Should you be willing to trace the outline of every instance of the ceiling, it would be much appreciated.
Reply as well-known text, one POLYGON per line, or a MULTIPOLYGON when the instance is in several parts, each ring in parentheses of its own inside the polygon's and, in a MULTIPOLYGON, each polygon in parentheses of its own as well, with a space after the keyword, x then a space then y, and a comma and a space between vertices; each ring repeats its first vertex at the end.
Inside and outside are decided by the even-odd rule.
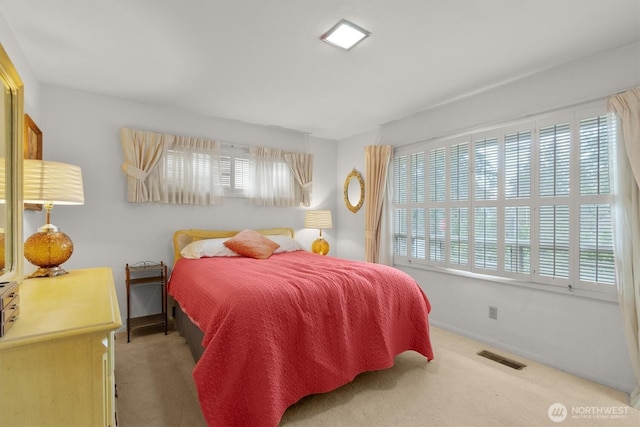
POLYGON ((297 130, 320 137, 339 140, 448 101, 534 73, 640 40, 640 0, 225 0, 55 0, 0 0, 0 9, 37 76, 42 83, 190 111, 199 114, 297 130), (372 35, 348 52, 322 42, 319 37, 343 17, 370 31, 372 35))

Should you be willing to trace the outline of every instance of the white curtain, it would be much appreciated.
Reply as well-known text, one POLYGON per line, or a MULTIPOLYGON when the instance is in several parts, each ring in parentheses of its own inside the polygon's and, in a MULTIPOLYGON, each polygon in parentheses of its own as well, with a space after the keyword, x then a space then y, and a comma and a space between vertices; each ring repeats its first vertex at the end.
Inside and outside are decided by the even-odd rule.
POLYGON ((609 110, 615 112, 619 119, 622 138, 618 138, 617 151, 616 208, 616 266, 620 307, 632 366, 636 380, 636 386, 630 397, 630 406, 640 410, 640 86, 624 93, 609 98, 608 103, 609 110))
POLYGON ((390 159, 388 167, 386 188, 381 215, 379 241, 378 263, 390 266, 393 266, 393 173, 393 163, 390 159))
POLYGON ((250 168, 249 179, 250 185, 249 197, 251 204, 258 206, 279 207, 290 207, 299 206, 302 192, 300 188, 295 181, 290 168, 284 159, 284 154, 282 150, 263 147, 256 147, 252 146, 250 149, 250 168))
POLYGON ((125 161, 121 167, 128 177, 128 201, 137 203, 154 202, 173 204, 190 204, 209 205, 222 203, 223 190, 219 162, 219 145, 216 141, 157 133, 127 128, 121 128, 121 138, 125 161))
POLYGON ((219 155, 219 143, 212 140, 181 136, 177 136, 167 149, 158 169, 158 177, 150 185, 151 201, 170 204, 211 205, 223 204, 223 189, 219 155))
POLYGON ((306 207, 311 207, 313 164, 313 155, 304 153, 293 153, 289 152, 284 154, 284 158, 287 164, 290 168, 301 190, 300 204, 306 207))

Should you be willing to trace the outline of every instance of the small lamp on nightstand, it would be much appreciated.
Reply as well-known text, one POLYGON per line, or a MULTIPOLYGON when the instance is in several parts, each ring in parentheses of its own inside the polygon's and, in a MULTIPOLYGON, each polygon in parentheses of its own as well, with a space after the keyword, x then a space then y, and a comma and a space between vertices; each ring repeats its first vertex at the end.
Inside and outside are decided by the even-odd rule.
POLYGON ((304 228, 316 228, 320 230, 319 238, 313 242, 311 248, 312 252, 323 255, 327 255, 330 249, 330 244, 322 237, 322 229, 332 229, 332 218, 330 210, 318 210, 314 211, 306 211, 304 228))
POLYGON ((39 267, 36 271, 25 278, 38 277, 53 277, 66 274, 66 271, 59 266, 68 260, 73 251, 73 243, 69 237, 50 222, 51 210, 54 204, 63 205, 76 205, 84 203, 82 176, 80 167, 64 163, 25 159, 23 174, 23 198, 25 203, 43 204, 46 211, 46 224, 26 240, 24 246, 24 256, 31 263, 39 267))

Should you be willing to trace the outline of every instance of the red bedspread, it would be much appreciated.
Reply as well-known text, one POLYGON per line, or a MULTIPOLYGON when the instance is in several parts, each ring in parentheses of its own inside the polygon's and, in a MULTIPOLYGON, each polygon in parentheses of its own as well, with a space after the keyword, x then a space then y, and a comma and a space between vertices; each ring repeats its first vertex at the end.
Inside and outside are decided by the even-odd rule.
POLYGON ((203 414, 210 426, 276 426, 287 408, 306 395, 331 391, 351 381, 359 373, 393 366, 394 356, 406 350, 415 350, 431 360, 433 356, 429 334, 428 317, 430 302, 410 275, 387 266, 323 256, 303 251, 273 254, 268 260, 257 260, 246 257, 182 259, 176 263, 168 285, 169 292, 205 334, 202 344, 205 350, 193 373, 203 414))

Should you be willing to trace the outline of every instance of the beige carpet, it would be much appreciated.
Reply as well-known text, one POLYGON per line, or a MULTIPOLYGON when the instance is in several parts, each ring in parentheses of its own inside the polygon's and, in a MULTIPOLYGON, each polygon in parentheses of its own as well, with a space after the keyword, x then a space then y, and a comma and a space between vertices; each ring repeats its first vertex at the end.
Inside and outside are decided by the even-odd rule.
MULTIPOLYGON (((351 383, 330 393, 307 397, 288 409, 280 426, 294 427, 381 426, 491 427, 498 426, 640 426, 640 411, 627 407, 627 396, 623 393, 503 352, 437 328, 432 328, 432 338, 436 359, 428 363, 417 353, 407 352, 397 357, 394 367, 387 370, 362 374, 351 383), (476 355, 484 348, 528 365, 519 371, 476 355), (562 404, 553 407, 557 416, 565 414, 564 421, 550 419, 549 410, 553 404, 562 404)), ((206 426, 199 409, 191 374, 194 364, 184 339, 174 331, 167 336, 162 333, 133 335, 131 343, 126 343, 126 333, 116 336, 116 358, 117 407, 119 427, 193 427, 206 426)))

